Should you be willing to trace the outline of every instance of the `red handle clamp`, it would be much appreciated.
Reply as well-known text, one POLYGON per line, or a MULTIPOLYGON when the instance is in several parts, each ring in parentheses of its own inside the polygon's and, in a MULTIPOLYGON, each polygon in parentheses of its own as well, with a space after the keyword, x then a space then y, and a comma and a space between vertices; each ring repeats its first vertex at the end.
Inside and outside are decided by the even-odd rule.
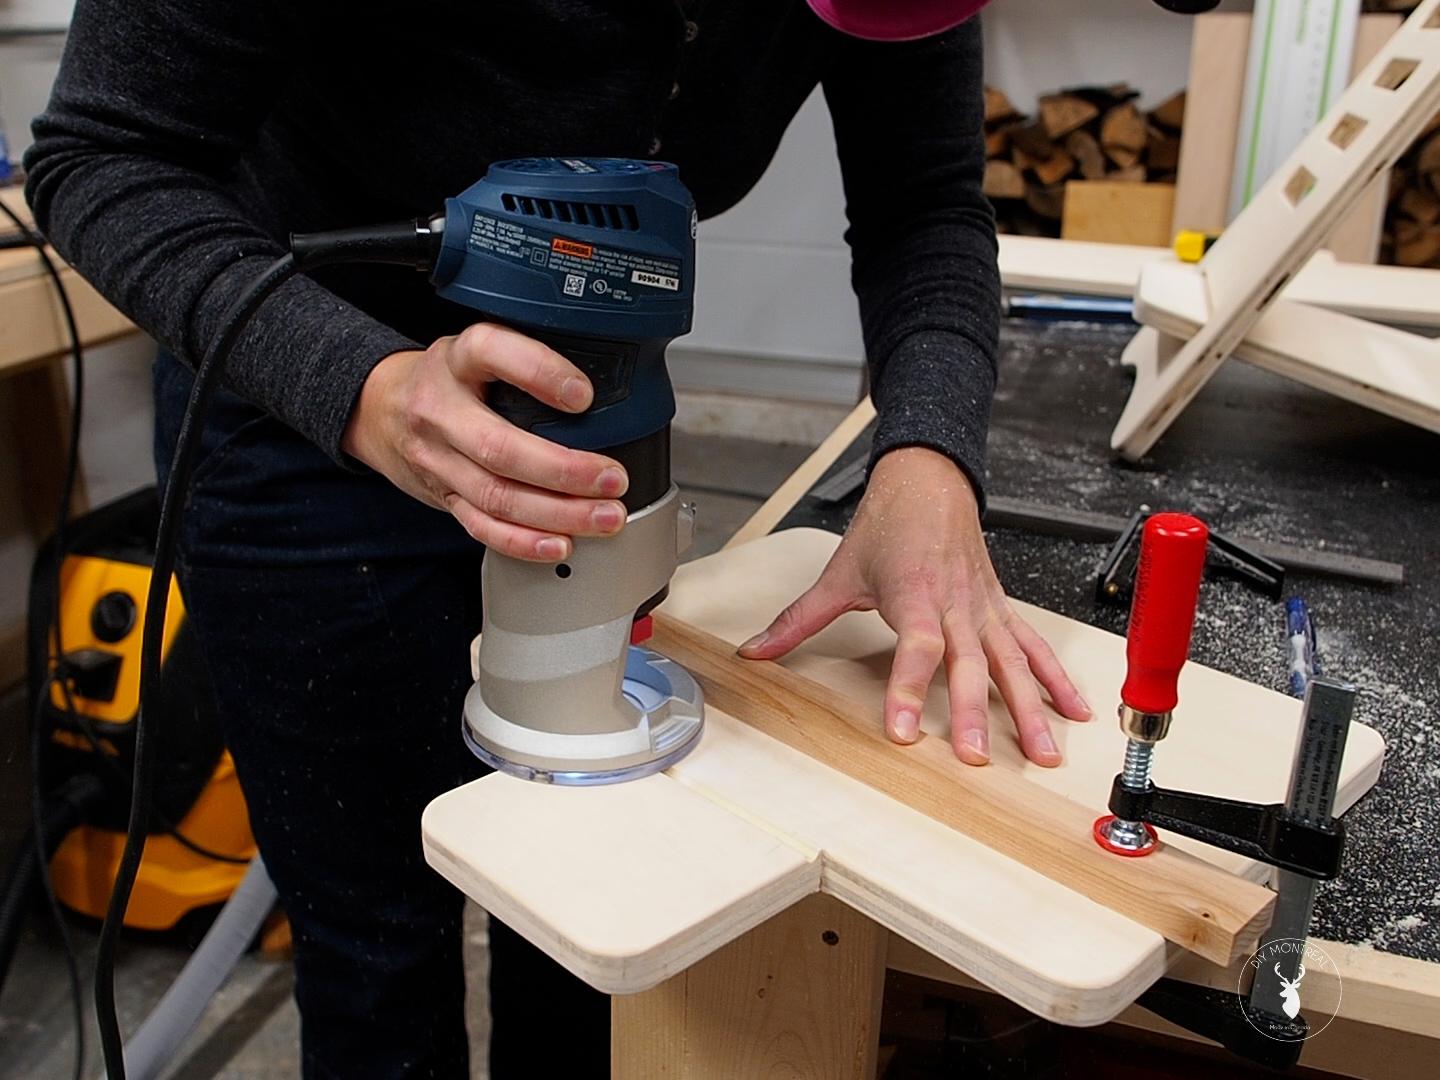
POLYGON ((1137 712, 1156 714, 1172 712, 1178 701, 1178 677, 1188 655, 1209 534, 1205 524, 1193 516, 1179 513, 1156 513, 1144 525, 1127 638, 1127 675, 1121 691, 1122 702, 1137 712))

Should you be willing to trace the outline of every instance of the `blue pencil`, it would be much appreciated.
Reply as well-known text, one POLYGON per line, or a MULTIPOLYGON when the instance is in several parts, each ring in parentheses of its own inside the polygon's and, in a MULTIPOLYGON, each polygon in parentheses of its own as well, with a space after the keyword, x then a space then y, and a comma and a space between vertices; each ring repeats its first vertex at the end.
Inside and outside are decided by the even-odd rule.
POLYGON ((1289 681, 1291 693, 1298 697, 1303 697, 1308 683, 1319 671, 1314 624, 1305 601, 1296 595, 1286 600, 1286 630, 1289 653, 1289 681))

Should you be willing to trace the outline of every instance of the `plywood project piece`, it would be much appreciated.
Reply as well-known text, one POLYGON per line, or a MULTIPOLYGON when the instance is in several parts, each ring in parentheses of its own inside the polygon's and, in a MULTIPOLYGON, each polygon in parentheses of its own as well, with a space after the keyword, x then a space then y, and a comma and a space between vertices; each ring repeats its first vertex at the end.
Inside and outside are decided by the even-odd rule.
POLYGON ((1067 182, 1061 233, 1062 239, 1133 245, 1164 246, 1170 242, 1175 188, 1172 184, 1102 180, 1082 180, 1067 182))
POLYGON ((1214 245, 1199 265, 1206 286, 1207 316, 1202 329, 1163 363, 1149 369, 1137 367, 1137 380, 1111 439, 1112 446, 1133 461, 1144 454, 1238 345, 1327 234, 1356 203, 1372 179, 1389 169, 1440 107, 1440 0, 1425 0, 1387 44, 1214 245))
MULTIPOLYGON (((1170 247, 1107 244, 1002 234, 999 238, 999 265, 1004 287, 1130 298, 1137 292, 1143 270, 1152 264, 1179 264, 1170 247)), ((1440 272, 1424 269, 1337 262, 1331 253, 1318 250, 1282 292, 1283 298, 1375 321, 1408 326, 1440 328, 1440 272)))
POLYGON ((1194 19, 1185 117, 1178 166, 1172 230, 1164 242, 1168 246, 1174 233, 1184 229, 1218 233, 1225 227, 1239 126, 1250 34, 1251 14, 1226 12, 1201 15, 1194 19))
MULTIPOLYGON (((1374 263, 1378 257, 1389 192, 1389 169, 1372 181, 1355 207, 1331 232, 1323 244, 1339 260, 1349 263, 1374 263)), ((1373 60, 1385 43, 1398 29, 1403 21, 1398 14, 1388 13, 1363 14, 1358 22, 1351 72, 1352 81, 1373 60)))
MULTIPOLYGON (((1194 19, 1188 86, 1197 90, 1188 97, 1177 175, 1173 221, 1166 245, 1176 232, 1186 229, 1218 233, 1226 227, 1231 179, 1239 129, 1252 17, 1250 12, 1205 14, 1194 19)), ((1378 178, 1358 205, 1332 232, 1326 244, 1343 261, 1374 263, 1385 209, 1386 179, 1378 178)), ((1363 14, 1358 23, 1351 76, 1357 76, 1402 23, 1398 14, 1363 14)))
POLYGON ((897 748, 874 723, 874 708, 774 663, 741 660, 726 641, 661 612, 655 615, 654 648, 683 665, 701 684, 707 703, 793 748, 1151 928, 1170 940, 1224 965, 1252 952, 1272 915, 1274 893, 1167 845, 1143 859, 1117 860, 1098 848, 1089 833, 1096 815, 1084 806, 1003 769, 973 769, 957 761, 948 741, 923 734, 915 744, 897 748))
MULTIPOLYGON (((1235 357, 1429 430, 1440 431, 1440 340, 1287 300, 1272 303, 1238 347, 1235 357)), ((1204 282, 1197 267, 1158 263, 1144 270, 1136 297, 1136 318, 1146 325, 1128 344, 1122 359, 1137 370, 1137 382, 1156 378, 1183 340, 1198 333, 1206 316, 1204 282)))
MULTIPOLYGON (((614 994, 653 987, 810 892, 824 891, 1022 1005, 1056 1022, 1086 1025, 1108 1021, 1165 971, 1173 956, 1162 936, 732 718, 710 707, 699 748, 662 775, 612 788, 548 788, 496 775, 456 789, 431 803, 421 825, 428 859, 451 881, 589 982, 614 994)), ((1256 801, 1281 801, 1301 712, 1298 701, 1192 664, 1182 674, 1180 711, 1156 762, 1156 783, 1256 801)), ((839 541, 831 534, 809 529, 780 532, 679 568, 664 610, 737 644, 757 631, 816 577, 839 541)), ((1123 752, 1124 739, 1114 722, 1054 723, 1065 764, 1047 771, 1021 756, 1002 703, 991 697, 992 764, 1101 812, 1123 752)), ((873 708, 876 728, 895 636, 874 612, 846 615, 787 658, 786 666, 873 708)), ((1048 639, 1091 702, 1114 700, 1124 675, 1123 641, 1113 634, 1025 605, 1016 606, 1048 639)), ((1338 806, 1348 808, 1377 778, 1383 747, 1374 730, 1355 724, 1343 763, 1338 806)), ((1174 837, 1174 845, 1257 881, 1268 871, 1246 859, 1174 837)), ((924 732, 940 737, 948 726, 943 683, 937 679, 921 719, 924 732)))

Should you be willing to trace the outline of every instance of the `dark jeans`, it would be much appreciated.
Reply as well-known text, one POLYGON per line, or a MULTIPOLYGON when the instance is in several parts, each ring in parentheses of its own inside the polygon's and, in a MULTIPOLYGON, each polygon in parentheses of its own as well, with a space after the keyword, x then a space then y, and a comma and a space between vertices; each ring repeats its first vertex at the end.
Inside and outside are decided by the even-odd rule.
MULTIPOLYGON (((427 866, 422 853, 418 820, 428 800, 484 772, 460 739, 460 707, 469 682, 468 643, 480 626, 479 549, 449 516, 417 503, 374 474, 347 472, 277 421, 222 391, 214 405, 182 532, 181 589, 218 692, 221 722, 247 799, 254 833, 292 925, 306 1077, 467 1077, 460 893, 427 866)), ((491 920, 492 1076, 497 1080, 547 1075, 583 1078, 608 1076, 608 998, 586 987, 508 929, 491 920)), ((192 376, 164 352, 156 362, 157 456, 165 473, 192 376)))

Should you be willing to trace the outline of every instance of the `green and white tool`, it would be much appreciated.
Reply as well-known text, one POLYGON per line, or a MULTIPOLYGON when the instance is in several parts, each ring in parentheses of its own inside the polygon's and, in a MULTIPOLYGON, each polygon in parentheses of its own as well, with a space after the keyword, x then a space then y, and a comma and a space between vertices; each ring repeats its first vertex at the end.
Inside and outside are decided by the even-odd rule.
POLYGON ((1256 0, 1228 215, 1232 221, 1342 93, 1349 80, 1361 4, 1359 0, 1256 0))

